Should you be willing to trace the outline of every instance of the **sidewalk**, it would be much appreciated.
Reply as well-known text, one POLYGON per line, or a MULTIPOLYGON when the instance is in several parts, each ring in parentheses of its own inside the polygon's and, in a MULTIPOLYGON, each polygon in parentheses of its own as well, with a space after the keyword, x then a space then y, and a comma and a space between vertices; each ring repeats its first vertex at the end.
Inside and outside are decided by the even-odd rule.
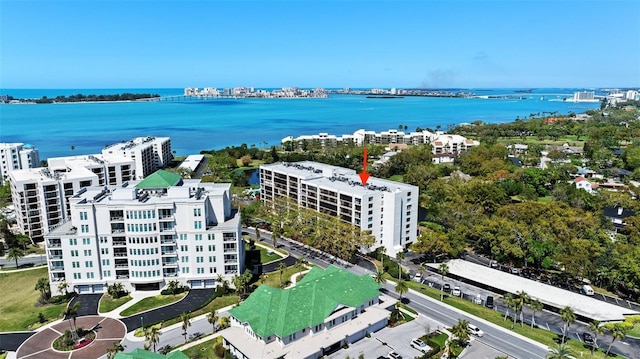
MULTIPOLYGON (((141 300, 145 298, 152 297, 160 294, 161 292, 162 291, 158 290, 153 291, 135 291, 129 294, 132 298, 131 300, 121 306, 120 306, 109 312, 102 313, 98 311, 98 315, 99 315, 116 319, 120 319, 124 317, 119 314, 119 313, 128 308, 134 305, 141 300)), ((176 302, 168 304, 169 305, 173 304, 176 302)))

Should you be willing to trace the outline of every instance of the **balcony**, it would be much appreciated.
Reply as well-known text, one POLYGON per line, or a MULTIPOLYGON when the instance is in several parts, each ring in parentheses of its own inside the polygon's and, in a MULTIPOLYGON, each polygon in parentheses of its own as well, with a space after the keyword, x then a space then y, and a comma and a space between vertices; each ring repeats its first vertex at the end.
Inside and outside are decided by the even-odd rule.
POLYGON ((163 272, 163 276, 166 277, 176 277, 178 276, 178 272, 163 272))
POLYGON ((51 272, 64 271, 64 266, 53 266, 49 268, 51 272))
POLYGON ((47 247, 50 248, 61 248, 61 243, 59 242, 51 242, 47 244, 47 247))
POLYGON ((178 262, 176 261, 163 261, 162 264, 165 267, 176 267, 178 266, 178 262))
POLYGON ((114 234, 123 233, 125 232, 124 228, 115 228, 111 230, 111 233, 114 234))
POLYGON ((127 255, 127 253, 125 252, 114 252, 113 256, 116 257, 126 257, 127 255))
POLYGON ((237 252, 237 249, 235 248, 225 248, 223 252, 226 253, 233 253, 237 252))
POLYGON ((116 278, 119 279, 129 279, 129 275, 127 274, 125 275, 117 275, 116 278))
POLYGON ((126 246, 126 241, 118 240, 119 241, 114 240, 113 243, 113 245, 114 247, 119 246, 126 246))
POLYGON ((177 253, 177 251, 175 250, 163 250, 162 253, 163 257, 165 255, 176 255, 177 253))
POLYGON ((113 222, 117 222, 124 221, 124 217, 123 216, 120 216, 116 217, 110 217, 110 221, 113 222))
POLYGON ((129 264, 127 263, 125 264, 115 264, 115 268, 120 269, 125 269, 129 267, 129 264))
POLYGON ((161 239, 161 244, 176 244, 176 239, 174 238, 165 238, 161 239))

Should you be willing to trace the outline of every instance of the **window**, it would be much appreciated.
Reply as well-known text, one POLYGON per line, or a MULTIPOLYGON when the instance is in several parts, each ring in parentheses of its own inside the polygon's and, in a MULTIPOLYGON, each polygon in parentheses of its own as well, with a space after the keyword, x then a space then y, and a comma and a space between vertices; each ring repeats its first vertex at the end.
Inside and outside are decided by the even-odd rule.
POLYGON ((187 234, 180 234, 180 240, 187 240, 187 234))
POLYGON ((196 252, 201 252, 203 251, 203 247, 202 245, 198 245, 197 247, 196 245, 196 252))
POLYGON ((83 238, 83 245, 90 245, 90 238, 83 238))
POLYGON ((72 263, 72 267, 75 268, 79 268, 80 266, 80 262, 74 261, 72 263))
POLYGON ((109 266, 110 264, 110 260, 108 259, 103 259, 102 261, 102 265, 105 266, 109 266))
POLYGON ((197 268, 197 273, 200 274, 204 274, 204 268, 197 268))
POLYGON ((201 257, 196 257, 196 263, 203 263, 204 261, 204 257, 199 256, 201 257))
POLYGON ((87 212, 82 212, 78 213, 80 214, 80 220, 86 220, 88 219, 87 212))
POLYGON ((103 272, 103 276, 105 277, 109 277, 111 276, 110 271, 111 270, 104 270, 103 272))
POLYGON ((208 240, 215 240, 215 235, 214 233, 210 233, 209 235, 208 233, 208 240))
POLYGON ((86 273, 87 275, 87 279, 93 279, 94 277, 94 273, 92 272, 88 272, 86 273))
POLYGON ((186 252, 187 250, 188 252, 188 245, 181 245, 180 247, 180 251, 186 252))
POLYGON ((77 257, 78 255, 78 250, 72 250, 71 252, 71 256, 73 257, 77 257))
POLYGON ((184 263, 188 263, 189 257, 187 256, 182 256, 181 258, 181 262, 184 263))
POLYGON ((198 217, 201 216, 201 209, 199 208, 194 208, 194 216, 198 217))
POLYGON ((109 254, 109 249, 107 248, 101 248, 101 254, 105 255, 109 254))
POLYGON ((202 221, 194 221, 194 228, 197 229, 202 229, 202 221))
POLYGON ((81 232, 84 233, 89 233, 89 225, 81 225, 81 232))
POLYGON ((195 241, 202 241, 202 234, 196 234, 195 237, 195 241))
POLYGON ((214 256, 209 256, 209 262, 211 263, 215 263, 216 261, 216 257, 214 256))
POLYGON ((81 274, 79 273, 73 273, 74 279, 81 279, 81 274))
POLYGON ((77 239, 75 238, 69 238, 69 244, 72 245, 77 245, 77 239))
POLYGON ((88 268, 92 268, 93 266, 93 262, 91 261, 85 261, 85 267, 88 268))
POLYGON ((183 273, 184 273, 188 274, 189 272, 189 268, 187 267, 183 267, 181 268, 182 272, 183 273))
POLYGON ((212 252, 215 251, 215 245, 208 245, 208 251, 212 252))
POLYGON ((91 256, 91 250, 84 250, 84 256, 91 256))

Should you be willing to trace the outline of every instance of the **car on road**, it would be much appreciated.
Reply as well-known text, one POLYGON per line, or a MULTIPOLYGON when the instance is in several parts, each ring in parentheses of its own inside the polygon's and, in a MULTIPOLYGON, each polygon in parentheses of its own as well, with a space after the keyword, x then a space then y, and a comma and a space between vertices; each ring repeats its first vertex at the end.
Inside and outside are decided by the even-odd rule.
POLYGON ((444 287, 442 288, 444 292, 449 292, 451 291, 451 287, 450 284, 446 283, 442 286, 444 287))
POLYGON ((595 342, 594 338, 591 333, 585 332, 583 333, 582 334, 582 338, 584 342, 584 343, 588 344, 593 345, 595 342))
POLYGON ((469 333, 476 336, 481 337, 484 335, 484 332, 476 326, 472 324, 468 324, 468 329, 469 333))
POLYGON ((431 349, 429 346, 420 339, 419 338, 415 338, 414 340, 413 338, 410 344, 411 347, 425 353, 431 349))
POLYGON ((402 356, 395 352, 396 351, 392 351, 388 354, 388 358, 391 359, 402 359, 402 356))
POLYGON ((461 291, 459 286, 455 286, 452 292, 452 295, 460 297, 461 295, 461 291))
POLYGON ((492 296, 488 296, 485 302, 485 306, 489 308, 493 308, 494 306, 494 297, 492 296))
POLYGON ((204 334, 200 332, 196 332, 189 336, 190 341, 191 340, 194 340, 199 338, 203 336, 204 336, 204 334))

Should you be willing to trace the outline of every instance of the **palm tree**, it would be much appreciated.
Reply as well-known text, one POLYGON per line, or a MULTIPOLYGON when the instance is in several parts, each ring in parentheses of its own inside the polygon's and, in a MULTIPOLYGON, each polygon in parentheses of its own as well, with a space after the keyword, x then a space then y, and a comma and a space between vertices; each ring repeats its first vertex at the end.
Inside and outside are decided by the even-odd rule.
POLYGON ((595 321, 590 322, 588 326, 590 331, 593 332, 594 336, 594 341, 592 345, 591 346, 591 350, 592 356, 596 347, 598 347, 597 343, 597 339, 598 335, 600 335, 604 334, 605 328, 601 323, 601 322, 597 320, 593 320, 595 321))
POLYGON ((550 349, 550 353, 546 355, 546 359, 575 359, 571 350, 563 344, 559 344, 556 348, 550 349))
POLYGON ((43 278, 39 278, 36 284, 35 289, 41 292, 41 298, 45 300, 50 298, 51 294, 50 285, 49 286, 49 281, 47 278, 41 277, 43 278))
POLYGON ((400 295, 400 301, 402 301, 402 295, 408 292, 408 287, 406 281, 402 280, 399 280, 395 287, 395 291, 400 295))
POLYGON ((121 344, 121 342, 114 342, 112 347, 108 349, 107 350, 107 359, 114 359, 117 354, 117 353, 122 352, 125 350, 126 346, 121 344))
POLYGON ((287 267, 285 263, 284 262, 280 262, 277 268, 279 272, 280 286, 281 288, 283 285, 282 279, 284 271, 287 267))
POLYGON ((544 308, 544 304, 539 300, 538 299, 534 299, 530 301, 528 305, 529 307, 532 311, 532 321, 531 325, 532 329, 535 324, 535 316, 536 312, 540 311, 544 308))
POLYGON ((191 327, 190 317, 188 313, 184 312, 180 315, 181 323, 182 321, 182 325, 181 327, 183 331, 183 335, 185 340, 185 344, 187 341, 187 330, 190 325, 191 327))
POLYGON ((76 324, 76 320, 78 313, 79 310, 81 306, 81 301, 76 301, 73 306, 68 306, 64 313, 64 314, 70 321, 70 327, 71 325, 71 319, 73 323, 72 330, 72 337, 74 340, 78 340, 76 324))
POLYGON ((626 336, 626 332, 627 330, 619 323, 615 323, 611 329, 610 329, 612 337, 612 340, 608 347, 605 357, 608 357, 611 348, 616 339, 621 340, 626 336))
MULTIPOLYGON (((508 293, 504 295, 503 302, 507 307, 507 308, 512 308, 513 306, 514 297, 513 294, 509 293, 508 293)), ((505 316, 503 320, 506 321, 507 317, 508 317, 509 313, 508 309, 505 312, 505 316)))
POLYGON ((303 257, 299 257, 296 262, 295 265, 296 271, 297 273, 301 272, 304 268, 305 263, 306 261, 303 257))
POLYGON ((212 333, 215 333, 216 329, 216 324, 218 320, 217 311, 215 310, 213 310, 207 314, 207 320, 211 325, 212 323, 212 333))
POLYGON ((219 320, 219 328, 222 329, 228 328, 230 325, 230 321, 229 317, 221 317, 219 320))
POLYGON ((568 331, 570 324, 576 321, 576 316, 573 309, 569 306, 566 306, 560 310, 560 314, 562 319, 565 324, 564 325, 562 341, 563 344, 565 341, 566 335, 568 331))
POLYGON ((405 257, 405 253, 401 251, 396 254, 396 257, 398 261, 398 279, 401 279, 402 270, 402 266, 401 265, 402 261, 405 257))
POLYGON ((517 305, 517 309, 519 310, 520 314, 521 327, 523 327, 524 323, 524 319, 523 315, 524 311, 524 307, 530 302, 531 298, 525 291, 520 291, 516 293, 517 295, 516 299, 517 305))
POLYGON ((461 346, 468 340, 470 335, 468 327, 469 323, 467 320, 459 319, 457 324, 452 327, 451 332, 457 339, 461 346))
POLYGON ((7 259, 14 259, 16 264, 16 268, 18 268, 18 261, 19 259, 25 257, 24 253, 22 249, 18 247, 12 247, 7 251, 6 256, 7 259))
POLYGON ((375 282, 379 285, 381 285, 386 282, 386 279, 384 277, 385 272, 381 269, 377 271, 374 278, 375 282))
POLYGON ((159 342, 160 338, 160 331, 158 327, 156 326, 149 326, 146 330, 144 334, 145 335, 145 339, 148 343, 149 347, 152 347, 154 352, 156 352, 156 346, 159 342))
POLYGON ((58 284, 57 289, 60 294, 65 296, 68 295, 68 288, 69 286, 66 280, 63 280, 58 284))
POLYGON ((444 296, 444 292, 443 288, 444 284, 444 278, 449 272, 449 268, 447 264, 445 263, 441 263, 438 268, 441 274, 442 283, 441 286, 441 301, 443 300, 444 296))
POLYGON ((177 290, 178 289, 180 285, 178 281, 176 280, 172 280, 167 283, 167 289, 172 293, 170 294, 175 295, 177 290))

